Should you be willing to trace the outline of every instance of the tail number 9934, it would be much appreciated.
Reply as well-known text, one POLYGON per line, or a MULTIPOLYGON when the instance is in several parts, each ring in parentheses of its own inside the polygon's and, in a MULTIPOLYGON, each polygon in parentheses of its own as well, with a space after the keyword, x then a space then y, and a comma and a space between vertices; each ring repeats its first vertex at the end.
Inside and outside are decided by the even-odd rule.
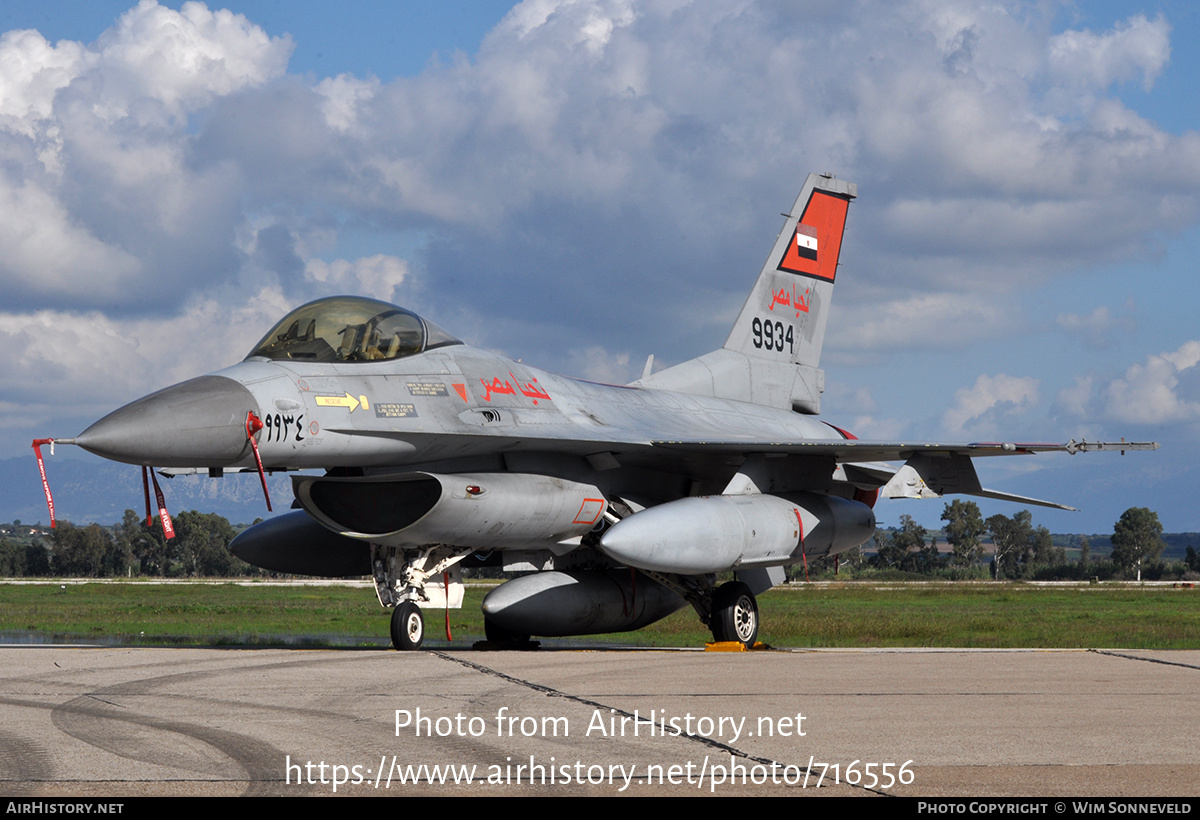
POLYGON ((790 323, 785 326, 783 322, 760 319, 756 317, 752 322, 753 343, 755 348, 779 351, 787 350, 790 354, 794 352, 794 328, 790 323))

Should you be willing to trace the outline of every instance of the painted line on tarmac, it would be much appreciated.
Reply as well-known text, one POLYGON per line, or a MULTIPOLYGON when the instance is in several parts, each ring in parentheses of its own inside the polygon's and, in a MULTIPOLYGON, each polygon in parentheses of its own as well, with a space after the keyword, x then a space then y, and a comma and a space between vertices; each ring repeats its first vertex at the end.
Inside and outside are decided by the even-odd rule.
POLYGON ((1168 665, 1200 670, 1200 665, 1184 663, 1176 661, 1172 661, 1155 658, 1126 654, 1109 650, 1092 649, 1087 651, 1097 654, 1132 660, 1168 665))
MULTIPOLYGON (((541 684, 519 678, 489 667, 442 652, 434 650, 429 653, 438 657, 503 680, 551 696, 562 698, 595 708, 606 709, 620 716, 636 720, 636 716, 628 711, 572 694, 541 684)), ((692 741, 746 760, 768 766, 786 766, 777 761, 744 752, 728 744, 699 735, 678 735, 682 739, 692 741)), ((888 792, 848 783, 841 783, 844 785, 880 796, 892 797, 888 792)), ((795 764, 797 769, 815 776, 809 767, 795 764)))

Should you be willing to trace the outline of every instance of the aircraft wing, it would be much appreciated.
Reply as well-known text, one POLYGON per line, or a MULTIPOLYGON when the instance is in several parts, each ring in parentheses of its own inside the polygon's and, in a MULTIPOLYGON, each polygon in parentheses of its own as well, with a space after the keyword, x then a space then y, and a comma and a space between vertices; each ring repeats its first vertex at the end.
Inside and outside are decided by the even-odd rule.
POLYGON ((606 469, 619 463, 662 468, 671 465, 692 475, 715 479, 745 460, 757 456, 769 458, 793 457, 825 460, 833 471, 833 480, 870 491, 877 490, 886 498, 935 498, 952 493, 1067 510, 1077 508, 1055 502, 982 488, 972 458, 1038 454, 1044 452, 1074 453, 1107 450, 1155 450, 1157 442, 1104 442, 1073 439, 1065 443, 1025 442, 906 442, 835 439, 776 441, 749 438, 709 439, 635 440, 618 436, 610 439, 531 438, 496 434, 469 438, 449 438, 427 434, 369 432, 345 429, 346 434, 402 438, 421 445, 429 459, 477 455, 485 452, 515 454, 530 451, 569 453, 587 458, 598 469, 606 469), (904 461, 901 467, 886 463, 904 461))
POLYGON ((831 458, 836 462, 835 480, 866 489, 879 489, 881 495, 888 498, 930 498, 952 493, 1075 511, 1074 507, 1054 502, 987 489, 981 486, 972 461, 973 457, 1019 455, 1046 452, 1074 453, 1103 450, 1155 450, 1157 442, 1092 442, 1071 440, 1063 444, 1002 442, 946 443, 878 442, 848 439, 838 440, 772 443, 768 444, 730 441, 716 442, 655 441, 654 446, 670 449, 714 451, 732 453, 775 455, 802 455, 831 458), (905 461, 899 469, 882 462, 905 461))
POLYGON ((830 439, 786 442, 771 442, 747 440, 694 440, 652 441, 654 447, 677 450, 825 456, 832 456, 839 463, 847 462, 892 461, 907 460, 919 454, 934 456, 960 455, 973 457, 1022 455, 1043 452, 1066 452, 1071 454, 1100 450, 1156 450, 1159 445, 1155 442, 1093 442, 1071 440, 1065 443, 967 442, 896 442, 849 439, 830 439))

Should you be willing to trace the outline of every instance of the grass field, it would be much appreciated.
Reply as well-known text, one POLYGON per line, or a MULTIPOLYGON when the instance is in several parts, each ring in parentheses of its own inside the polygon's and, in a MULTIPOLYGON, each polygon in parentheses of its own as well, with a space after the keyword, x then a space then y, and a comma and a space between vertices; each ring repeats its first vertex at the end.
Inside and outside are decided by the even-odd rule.
MULTIPOLYGON (((864 582, 777 588, 759 597, 762 622, 759 639, 777 647, 891 647, 1200 648, 1200 589, 1090 585, 1046 587, 1026 584, 882 584, 864 582)), ((385 645, 389 613, 378 606, 373 591, 367 588, 130 582, 62 586, 54 584, 0 584, 0 640, 107 642, 146 645, 385 645)), ((690 607, 640 632, 569 639, 572 643, 590 641, 647 646, 699 646, 711 638, 690 607)), ((455 643, 469 643, 484 637, 480 602, 490 587, 468 586, 463 609, 449 612, 455 643)), ((426 611, 427 644, 444 642, 444 613, 426 611)))

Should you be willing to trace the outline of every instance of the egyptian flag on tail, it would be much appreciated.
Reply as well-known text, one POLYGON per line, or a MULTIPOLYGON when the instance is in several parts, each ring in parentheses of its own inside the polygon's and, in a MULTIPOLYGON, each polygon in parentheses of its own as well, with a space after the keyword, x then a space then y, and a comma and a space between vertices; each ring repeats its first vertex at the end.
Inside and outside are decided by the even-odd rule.
POLYGON ((778 266, 778 270, 833 282, 836 275, 837 264, 849 200, 820 190, 814 190, 801 218, 797 223, 792 240, 788 244, 778 266))

